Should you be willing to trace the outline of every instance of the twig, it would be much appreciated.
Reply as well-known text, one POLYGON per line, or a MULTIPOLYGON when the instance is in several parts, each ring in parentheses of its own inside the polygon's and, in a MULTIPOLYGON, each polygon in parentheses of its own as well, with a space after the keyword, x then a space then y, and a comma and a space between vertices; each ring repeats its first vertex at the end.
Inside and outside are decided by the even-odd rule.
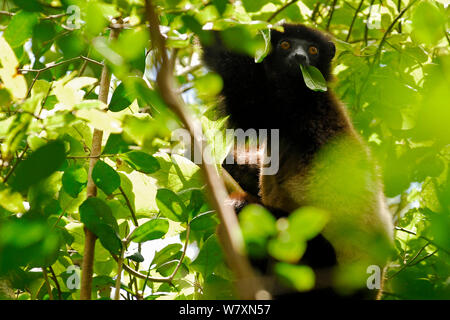
MULTIPOLYGON (((90 300, 91 298, 94 256, 96 237, 94 233, 93 233, 85 227, 84 229, 85 235, 85 243, 82 267, 81 287, 80 296, 80 300, 90 300)), ((95 156, 90 159, 87 189, 87 198, 95 197, 97 193, 97 190, 94 182, 92 178, 92 172, 95 165, 98 160, 101 153, 101 147, 103 134, 102 130, 94 129, 92 141, 91 156, 95 156)), ((104 64, 100 82, 100 90, 98 99, 106 104, 107 102, 111 77, 111 72, 104 64)), ((117 38, 120 31, 120 29, 111 29, 110 38, 112 40, 117 38)))
MULTIPOLYGON (((430 243, 437 248, 441 250, 450 255, 450 252, 441 246, 436 244, 435 242, 427 237, 420 235, 418 237, 430 243)), ((403 228, 401 227, 395 227, 395 229, 400 231, 414 235, 418 236, 416 235, 418 234, 414 232, 403 228)))
POLYGON ((369 27, 368 27, 373 5, 375 1, 376 0, 371 0, 371 2, 369 6, 369 10, 367 15, 365 27, 364 32, 364 40, 366 47, 368 43, 368 31, 369 27))
POLYGON ((23 158, 25 154, 29 147, 29 145, 27 144, 21 154, 18 158, 16 162, 11 169, 7 174, 3 180, 4 185, 7 182, 11 175, 14 171, 20 162, 23 158))
POLYGON ((82 59, 88 62, 90 62, 101 66, 105 66, 104 65, 103 63, 84 56, 80 56, 76 57, 59 62, 55 63, 51 63, 45 67, 40 69, 18 69, 19 72, 24 73, 33 72, 37 72, 38 74, 48 70, 52 68, 60 66, 60 65, 68 63, 82 59))
POLYGON ((81 159, 87 159, 96 158, 107 157, 111 157, 118 156, 115 154, 102 154, 100 155, 95 155, 77 156, 69 156, 65 157, 68 159, 74 159, 72 160, 81 159))
MULTIPOLYGON (((38 19, 43 20, 48 20, 57 19, 65 16, 69 14, 66 13, 60 13, 62 14, 58 14, 41 17, 38 19)), ((14 16, 18 13, 6 11, 4 10, 0 10, 0 15, 14 16)))
POLYGON ((133 222, 136 227, 138 226, 138 222, 134 211, 129 200, 122 187, 120 186, 119 185, 119 189, 126 202, 127 206, 129 209, 130 210, 133 222))
POLYGON ((270 22, 280 13, 291 5, 299 1, 297 0, 291 0, 281 7, 270 16, 267 21, 270 22))
POLYGON ((225 205, 228 196, 222 179, 219 177, 215 166, 211 164, 204 148, 201 133, 201 125, 186 110, 184 103, 176 93, 173 87, 173 65, 171 65, 166 52, 165 41, 160 32, 159 25, 159 19, 151 0, 146 0, 146 9, 147 19, 150 25, 150 31, 153 47, 156 51, 160 67, 157 77, 157 84, 162 97, 165 102, 178 116, 190 133, 194 140, 194 151, 202 155, 202 163, 201 168, 205 179, 209 188, 212 205, 216 210, 219 218, 222 222, 219 237, 228 263, 237 278, 238 291, 243 299, 256 299, 259 292, 263 293, 261 283, 254 275, 249 262, 244 253, 244 243, 235 212, 231 206, 225 205))
POLYGON ((397 16, 392 22, 384 34, 379 44, 373 61, 372 64, 375 64, 376 62, 380 57, 382 48, 387 37, 390 33, 395 25, 398 21, 406 12, 417 0, 412 0, 397 16))
MULTIPOLYGON (((182 254, 177 264, 177 265, 171 275, 167 277, 150 277, 132 269, 132 268, 125 264, 123 264, 123 269, 127 271, 130 274, 138 278, 153 282, 161 282, 168 283, 172 282, 182 263, 186 254, 187 249, 190 235, 190 225, 188 224, 186 228, 186 238, 182 254)), ((117 262, 118 258, 117 257, 113 256, 113 257, 117 262)), ((130 239, 130 236, 126 237, 130 239)))
POLYGON ((201 64, 198 64, 188 67, 178 74, 176 75, 179 76, 184 76, 189 74, 199 69, 204 65, 201 64))
POLYGON ((52 267, 50 265, 49 269, 52 275, 52 278, 55 283, 56 289, 57 287, 58 295, 58 299, 61 300, 62 300, 61 291, 61 289, 55 273, 52 267))
POLYGON ((118 268, 116 281, 115 288, 114 300, 119 300, 120 294, 121 282, 121 278, 124 261, 125 248, 123 247, 122 246, 122 251, 119 258, 117 262, 118 264, 118 268))
POLYGON ((330 13, 329 12, 329 17, 327 22, 326 29, 328 31, 330 26, 333 15, 335 10, 335 6, 337 2, 337 0, 333 0, 333 1, 330 13))
POLYGON ((364 0, 361 0, 358 7, 357 8, 354 15, 351 23, 349 29, 345 42, 346 41, 347 43, 351 35, 354 24, 356 20, 358 14, 364 2, 364 0))
POLYGON ((49 281, 48 276, 46 269, 47 268, 43 268, 45 267, 41 268, 43 273, 44 280, 46 285, 48 294, 49 296, 49 300, 54 300, 51 288, 49 281))

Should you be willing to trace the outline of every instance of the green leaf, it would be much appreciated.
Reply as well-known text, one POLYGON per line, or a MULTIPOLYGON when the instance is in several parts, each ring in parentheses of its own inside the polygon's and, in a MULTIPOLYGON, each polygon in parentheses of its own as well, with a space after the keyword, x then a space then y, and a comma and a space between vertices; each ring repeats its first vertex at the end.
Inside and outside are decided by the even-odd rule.
POLYGON ((156 198, 157 205, 162 215, 174 221, 181 222, 187 222, 188 215, 187 214, 187 210, 182 200, 172 191, 168 189, 158 189, 157 193, 156 198))
POLYGON ((311 207, 303 207, 291 213, 288 219, 289 221, 289 226, 288 231, 291 237, 300 241, 310 240, 319 234, 327 223, 329 219, 329 214, 325 211, 317 208, 311 207))
POLYGON ((154 173, 160 169, 160 164, 156 158, 144 152, 138 151, 132 151, 123 155, 127 163, 134 169, 143 173, 150 174, 154 173))
POLYGON ((256 12, 260 10, 264 5, 270 2, 269 0, 243 0, 242 3, 244 7, 247 12, 256 12))
POLYGON ((297 265, 293 265, 285 263, 277 263, 275 266, 275 272, 283 281, 299 291, 308 291, 314 288, 315 282, 315 277, 314 272, 311 268, 307 266, 297 265))
POLYGON ((213 273, 215 268, 221 263, 223 262, 223 255, 222 250, 218 241, 216 235, 213 234, 206 240, 197 257, 191 264, 190 267, 194 270, 201 273, 205 279, 206 278, 213 273))
POLYGON ((268 28, 260 30, 260 33, 264 40, 264 47, 258 47, 256 51, 255 52, 255 63, 259 63, 263 61, 263 59, 267 56, 270 51, 271 47, 271 35, 270 30, 271 29, 268 28))
POLYGON ((219 75, 212 73, 207 73, 206 75, 195 78, 194 86, 200 98, 213 97, 221 92, 223 85, 222 79, 219 75))
POLYGON ((318 69, 312 66, 306 66, 306 67, 301 64, 300 65, 300 66, 306 86, 310 89, 314 91, 320 91, 322 92, 327 91, 327 84, 325 79, 321 73, 318 69))
POLYGON ((196 189, 195 189, 191 191, 191 194, 189 199, 189 203, 187 207, 187 208, 189 219, 191 219, 196 216, 197 216, 200 211, 205 203, 205 200, 203 194, 200 190, 196 189))
POLYGON ((40 4, 38 0, 13 0, 14 3, 19 7, 25 10, 29 11, 33 11, 38 12, 42 10, 43 9, 41 4, 40 4))
POLYGON ((155 218, 145 223, 137 228, 133 233, 131 240, 134 242, 140 243, 151 240, 158 239, 162 238, 167 232, 169 228, 169 224, 168 220, 159 218, 155 218))
POLYGON ((277 233, 275 218, 262 206, 254 204, 249 204, 239 213, 239 219, 243 235, 249 254, 254 257, 262 257, 266 255, 266 247, 268 239, 277 233))
POLYGON ((254 239, 262 238, 266 238, 275 235, 277 232, 276 225, 276 221, 269 211, 268 211, 263 207, 259 205, 254 204, 250 204, 243 209, 239 215, 239 219, 244 237, 249 240, 254 239))
POLYGON ((84 167, 78 166, 73 166, 66 169, 62 177, 62 184, 65 192, 74 198, 77 198, 79 193, 86 187, 88 175, 84 167))
POLYGON ((176 257, 181 256, 181 252, 182 246, 180 243, 173 243, 175 244, 170 244, 158 251, 156 251, 153 259, 150 265, 153 266, 153 265, 158 266, 170 260, 176 259, 176 257))
POLYGON ((133 99, 130 99, 127 95, 125 85, 122 81, 119 85, 114 91, 109 106, 109 110, 113 112, 118 112, 123 110, 129 106, 133 101, 133 99))
POLYGON ((14 15, 4 33, 4 37, 13 48, 18 47, 24 44, 28 39, 32 37, 33 32, 33 28, 38 22, 38 14, 25 11, 21 11, 14 15))
POLYGON ((112 194, 120 185, 120 177, 118 173, 111 167, 103 161, 99 160, 95 165, 92 172, 92 176, 93 180, 97 187, 98 187, 104 192, 108 195, 112 194))
POLYGON ((269 241, 267 249, 271 256, 278 260, 290 263, 297 263, 303 255, 306 249, 306 241, 304 242, 293 239, 291 239, 287 233, 283 233, 277 238, 269 241))
POLYGON ((145 259, 144 259, 143 255, 139 252, 137 251, 130 255, 125 257, 126 258, 134 261, 139 263, 144 262, 145 259))
POLYGON ((126 142, 123 138, 122 134, 110 134, 107 141, 102 153, 103 154, 117 154, 124 153, 129 151, 129 143, 126 142))
POLYGON ((46 145, 38 149, 30 155, 27 159, 20 162, 10 180, 10 185, 15 189, 19 191, 23 191, 49 176, 63 165, 66 157, 64 143, 58 140, 50 142, 46 145))
POLYGON ((413 17, 412 22, 413 30, 413 34, 418 40, 427 44, 432 45, 437 44, 439 40, 443 38, 445 34, 445 19, 446 21, 445 15, 437 6, 432 3, 424 1, 419 3, 416 8, 413 17))
POLYGON ((92 197, 83 202, 79 209, 80 215, 80 219, 90 231, 94 233, 100 240, 104 248, 114 254, 119 254, 122 249, 122 243, 118 235, 119 228, 117 222, 113 216, 110 208, 106 202, 96 197, 92 197))
POLYGON ((206 230, 215 228, 220 221, 217 217, 215 212, 206 212, 194 217, 190 223, 191 229, 193 230, 200 231, 204 231, 206 230))

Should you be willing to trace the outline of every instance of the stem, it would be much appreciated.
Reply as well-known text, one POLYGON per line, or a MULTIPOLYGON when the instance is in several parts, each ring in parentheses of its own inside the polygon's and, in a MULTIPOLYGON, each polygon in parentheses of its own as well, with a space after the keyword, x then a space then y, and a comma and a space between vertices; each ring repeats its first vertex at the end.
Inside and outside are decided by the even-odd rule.
POLYGON ((356 20, 358 14, 363 4, 364 0, 361 0, 358 7, 357 8, 354 15, 350 26, 349 29, 345 42, 346 41, 347 43, 351 35, 354 24, 356 20))
POLYGON ((291 1, 286 3, 286 4, 281 7, 269 17, 267 21, 270 22, 280 13, 291 5, 297 2, 299 0, 291 0, 291 1))
POLYGON ((47 289, 49 297, 49 300, 54 300, 51 288, 49 281, 47 272, 45 268, 42 268, 43 275, 44 279, 47 289))
POLYGON ((122 187, 120 186, 119 185, 119 189, 126 202, 127 206, 129 209, 130 210, 133 222, 136 227, 138 226, 138 222, 134 211, 129 200, 122 187))
POLYGON ((366 21, 364 32, 364 40, 366 47, 368 43, 368 30, 369 20, 371 15, 372 9, 373 3, 374 5, 375 0, 371 0, 371 2, 369 6, 369 11, 367 16, 366 21))
POLYGON ((52 278, 55 283, 56 289, 57 287, 58 295, 58 299, 61 300, 62 300, 61 291, 60 285, 59 284, 55 273, 52 267, 50 265, 49 269, 52 275, 52 278))
MULTIPOLYGON (((96 237, 92 232, 85 227, 84 229, 85 235, 85 243, 82 266, 81 288, 80 297, 81 300, 90 300, 91 296, 93 271, 94 256, 96 237)), ((103 134, 102 130, 94 129, 92 144, 87 187, 87 198, 95 197, 97 193, 97 190, 94 182, 92 178, 92 172, 95 165, 98 160, 101 153, 101 147, 103 134)), ((111 75, 110 71, 104 64, 100 82, 99 100, 107 104, 111 75)), ((110 40, 117 39, 120 29, 112 29, 110 35, 110 40)))
POLYGON ((399 14, 392 22, 384 34, 377 49, 376 54, 375 56, 372 64, 374 65, 379 58, 380 58, 383 45, 387 38, 387 37, 390 33, 395 25, 398 21, 406 12, 417 0, 412 0, 399 14))
MULTIPOLYGON (((155 282, 163 282, 168 283, 172 282, 172 281, 179 269, 180 268, 185 256, 187 250, 190 234, 190 225, 188 224, 186 228, 186 238, 182 254, 179 261, 178 262, 176 267, 170 276, 166 277, 148 277, 149 271, 147 275, 142 274, 125 264, 123 264, 123 269, 127 271, 130 274, 136 277, 141 279, 145 279, 143 290, 144 291, 146 282, 148 281, 155 282)), ((114 256, 112 257, 117 261, 120 259, 114 256)), ((131 233, 127 238, 128 239, 132 238, 131 237, 131 233)))
POLYGON ((51 63, 45 67, 40 69, 18 69, 18 71, 22 73, 25 72, 37 72, 38 74, 48 70, 52 68, 60 66, 60 65, 68 63, 82 59, 88 62, 89 62, 102 66, 104 66, 104 64, 95 60, 89 58, 84 56, 78 56, 80 57, 76 57, 66 60, 56 63, 51 63))
POLYGON ((146 9, 147 19, 150 25, 150 31, 153 47, 156 51, 158 60, 161 64, 157 77, 157 85, 163 99, 166 103, 178 116, 190 133, 194 140, 194 151, 202 155, 202 163, 201 167, 204 177, 209 188, 209 194, 213 207, 217 212, 218 216, 221 221, 221 228, 218 234, 229 266, 236 276, 237 279, 238 291, 243 299, 256 299, 260 293, 267 297, 267 292, 263 290, 260 281, 254 276, 253 271, 247 258, 244 253, 244 243, 235 212, 232 207, 225 204, 228 197, 223 180, 218 175, 216 166, 210 163, 210 158, 205 149, 202 142, 201 129, 201 124, 192 117, 190 113, 186 111, 184 103, 173 88, 173 66, 168 59, 165 44, 165 40, 160 33, 159 24, 159 18, 154 8, 153 1, 146 0, 146 9))
POLYGON ((327 32, 328 31, 330 26, 333 15, 335 10, 335 6, 337 2, 337 0, 333 0, 333 1, 331 9, 327 23, 326 28, 327 32))
POLYGON ((117 262, 118 264, 118 268, 116 281, 115 288, 114 300, 119 300, 120 294, 121 282, 121 278, 124 260, 125 248, 122 248, 122 251, 120 257, 117 262))
POLYGON ((27 144, 21 154, 18 158, 16 162, 9 172, 7 174, 3 180, 3 183, 6 184, 6 183, 18 165, 23 158, 25 154, 29 147, 28 144, 27 144))

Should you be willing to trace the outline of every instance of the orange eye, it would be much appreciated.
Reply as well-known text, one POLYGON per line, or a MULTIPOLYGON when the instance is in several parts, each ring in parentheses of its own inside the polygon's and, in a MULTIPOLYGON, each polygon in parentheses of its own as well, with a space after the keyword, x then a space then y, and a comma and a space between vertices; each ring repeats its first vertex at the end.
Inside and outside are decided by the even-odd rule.
POLYGON ((310 46, 308 51, 310 51, 308 52, 312 55, 314 55, 318 54, 318 50, 317 47, 313 46, 310 46))
POLYGON ((291 49, 290 48, 291 46, 289 42, 287 41, 283 41, 280 43, 280 47, 285 50, 291 49))

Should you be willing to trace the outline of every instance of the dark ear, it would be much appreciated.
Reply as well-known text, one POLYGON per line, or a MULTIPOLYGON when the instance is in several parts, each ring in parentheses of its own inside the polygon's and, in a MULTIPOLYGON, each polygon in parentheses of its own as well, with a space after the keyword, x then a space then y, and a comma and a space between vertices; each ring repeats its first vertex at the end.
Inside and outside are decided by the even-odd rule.
POLYGON ((329 52, 330 60, 334 58, 336 52, 336 48, 334 43, 331 41, 328 42, 329 46, 329 52))

